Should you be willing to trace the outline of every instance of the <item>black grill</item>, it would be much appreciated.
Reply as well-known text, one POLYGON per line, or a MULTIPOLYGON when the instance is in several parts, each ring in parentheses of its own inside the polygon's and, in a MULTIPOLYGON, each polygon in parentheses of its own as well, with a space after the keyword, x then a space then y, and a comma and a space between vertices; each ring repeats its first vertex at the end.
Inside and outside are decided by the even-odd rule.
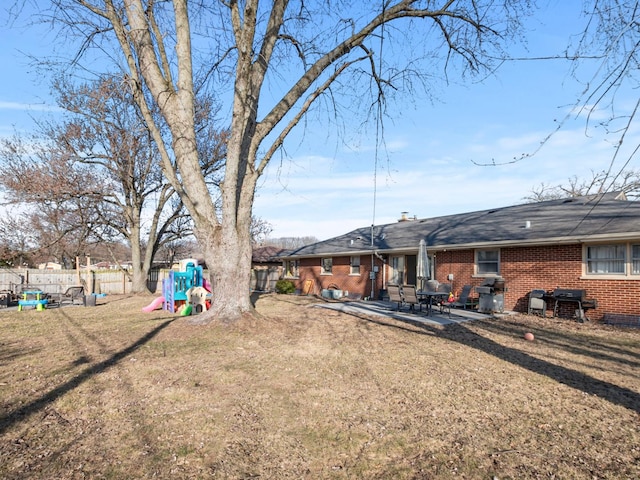
POLYGON ((573 303, 577 304, 577 309, 575 312, 575 317, 580 321, 588 320, 584 312, 589 309, 593 309, 597 308, 597 299, 587 299, 587 294, 586 290, 580 289, 568 289, 556 288, 550 296, 555 300, 554 309, 554 316, 558 316, 559 307, 562 302, 573 303))
POLYGON ((558 300, 563 300, 584 301, 586 298, 586 290, 576 289, 564 289, 558 288, 553 291, 553 297, 558 300))

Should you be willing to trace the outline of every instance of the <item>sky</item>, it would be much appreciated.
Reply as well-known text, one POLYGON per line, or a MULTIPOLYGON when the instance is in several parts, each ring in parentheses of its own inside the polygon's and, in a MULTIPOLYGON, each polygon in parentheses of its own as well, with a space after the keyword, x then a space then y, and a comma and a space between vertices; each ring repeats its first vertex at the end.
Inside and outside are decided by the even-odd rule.
MULTIPOLYGON (((612 139, 596 121, 607 112, 592 111, 591 123, 587 124, 585 114, 576 110, 585 87, 571 76, 568 62, 556 60, 507 62, 483 82, 454 79, 448 84, 438 83, 432 99, 406 98, 392 117, 384 120, 384 136, 372 125, 369 129, 352 128, 338 134, 329 125, 313 124, 303 132, 295 132, 288 142, 285 159, 275 158, 260 183, 253 213, 272 225, 271 237, 315 237, 321 240, 346 233, 357 228, 396 222, 404 211, 409 217, 426 218, 520 204, 539 185, 567 184, 570 177, 591 178, 592 172, 609 169, 614 155, 612 139), (523 154, 530 155, 514 163, 523 154)), ((51 104, 47 79, 36 72, 26 55, 46 56, 52 39, 44 35, 31 35, 29 29, 15 24, 7 25, 6 18, 0 18, 0 60, 5 67, 0 80, 0 137, 33 129, 35 119, 56 108, 51 104)), ((545 57, 563 53, 571 36, 579 33, 584 24, 578 0, 543 0, 541 10, 527 25, 528 57, 545 57)), ((637 93, 618 98, 618 111, 623 112, 637 100, 637 93)), ((616 172, 630 156, 624 150, 612 165, 616 172)), ((638 132, 630 132, 625 143, 634 146, 640 144, 638 132)), ((634 158, 625 168, 640 168, 634 158)))

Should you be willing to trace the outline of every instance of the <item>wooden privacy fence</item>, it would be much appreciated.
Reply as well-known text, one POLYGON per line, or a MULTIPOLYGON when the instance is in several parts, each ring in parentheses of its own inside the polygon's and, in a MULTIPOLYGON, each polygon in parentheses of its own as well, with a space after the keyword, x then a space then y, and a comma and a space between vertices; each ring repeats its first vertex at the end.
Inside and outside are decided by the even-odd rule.
MULTIPOLYGON (((0 269, 0 291, 16 293, 28 288, 39 289, 48 293, 64 293, 70 286, 84 285, 86 293, 120 294, 127 294, 132 292, 131 282, 125 272, 113 270, 52 270, 30 269, 0 269)), ((251 289, 261 291, 274 291, 275 283, 281 276, 280 269, 273 268, 263 269, 252 270, 251 289)), ((154 269, 150 272, 147 284, 150 290, 155 293, 162 294, 162 280, 168 277, 169 269, 154 269)), ((203 273, 208 278, 208 271, 203 273)))
POLYGON ((251 288, 253 291, 270 292, 275 290, 275 284, 282 277, 283 267, 269 266, 271 267, 261 267, 252 269, 251 274, 251 288))
POLYGON ((49 293, 63 293, 71 286, 84 285, 86 293, 95 293, 116 294, 131 293, 131 283, 125 273, 120 271, 107 270, 103 271, 82 269, 78 270, 52 270, 30 269, 0 269, 0 290, 16 293, 28 288, 36 288, 49 293))

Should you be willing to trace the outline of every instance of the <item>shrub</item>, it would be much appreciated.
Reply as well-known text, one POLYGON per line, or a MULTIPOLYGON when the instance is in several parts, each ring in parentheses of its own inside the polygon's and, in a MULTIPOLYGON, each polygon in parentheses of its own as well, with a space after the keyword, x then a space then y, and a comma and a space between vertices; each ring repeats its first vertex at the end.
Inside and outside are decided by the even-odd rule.
POLYGON ((278 280, 276 283, 275 288, 276 292, 280 294, 289 294, 294 292, 295 290, 295 285, 292 281, 288 280, 278 280))

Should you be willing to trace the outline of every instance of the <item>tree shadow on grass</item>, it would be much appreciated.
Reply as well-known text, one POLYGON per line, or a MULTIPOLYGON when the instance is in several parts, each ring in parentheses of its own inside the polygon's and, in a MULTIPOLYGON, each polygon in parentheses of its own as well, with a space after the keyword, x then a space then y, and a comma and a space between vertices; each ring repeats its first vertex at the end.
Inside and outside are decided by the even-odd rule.
POLYGON ((255 308, 257 302, 261 295, 263 295, 264 292, 253 291, 250 295, 250 300, 253 307, 255 308))
MULTIPOLYGON (((532 372, 546 376, 560 383, 588 394, 597 396, 612 403, 640 413, 640 393, 618 385, 595 378, 580 371, 554 364, 546 360, 540 359, 518 349, 502 345, 471 330, 463 324, 451 324, 440 326, 430 325, 423 322, 403 319, 399 321, 408 323, 426 333, 482 351, 504 361, 517 365, 532 372)), ((375 320, 364 315, 351 312, 342 312, 366 321, 390 327, 396 327, 393 323, 379 319, 375 320)))
MULTIPOLYGON (((551 331, 541 326, 530 325, 526 328, 534 334, 536 338, 543 340, 546 345, 550 345, 579 356, 587 356, 604 362, 615 363, 633 368, 640 368, 640 356, 636 353, 628 350, 611 339, 605 338, 592 339, 589 335, 578 332, 569 332, 551 331)), ((498 322, 482 322, 482 328, 495 333, 509 333, 515 336, 522 336, 524 332, 522 325, 507 321, 498 322)))
POLYGON ((94 376, 103 372, 114 366, 123 359, 140 347, 148 342, 164 329, 172 323, 175 319, 171 318, 147 333, 131 345, 117 352, 107 359, 94 365, 89 366, 73 378, 53 389, 47 393, 20 408, 0 416, 0 434, 5 433, 11 426, 22 421, 33 414, 43 410, 49 405, 65 394, 79 386, 94 376))

